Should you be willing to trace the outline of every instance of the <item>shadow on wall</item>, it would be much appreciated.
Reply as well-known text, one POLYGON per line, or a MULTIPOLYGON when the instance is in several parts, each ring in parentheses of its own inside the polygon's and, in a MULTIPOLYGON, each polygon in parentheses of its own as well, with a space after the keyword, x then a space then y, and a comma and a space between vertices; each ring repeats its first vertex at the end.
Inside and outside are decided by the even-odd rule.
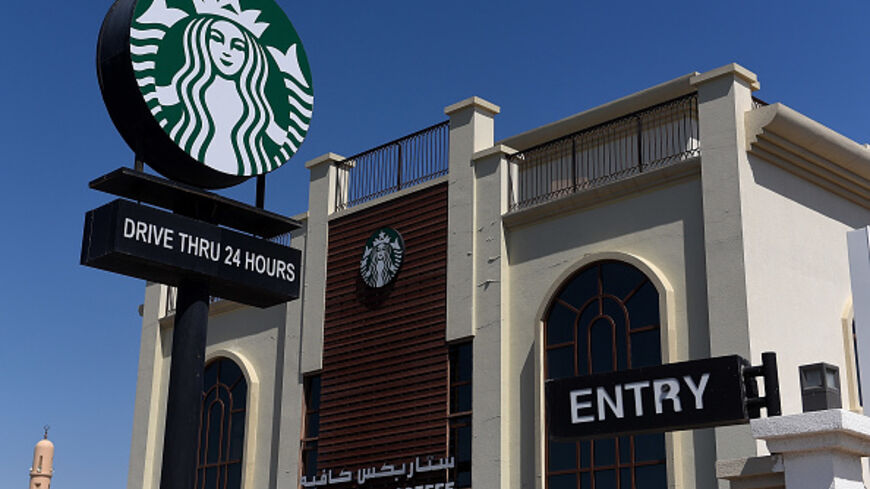
POLYGON ((208 344, 213 345, 229 341, 239 341, 246 337, 258 335, 273 329, 277 330, 281 329, 285 320, 286 305, 282 304, 265 309, 250 307, 242 308, 209 318, 208 339, 208 344))
POLYGON ((685 184, 665 187, 653 191, 640 193, 630 198, 613 201, 600 206, 569 211, 554 217, 530 225, 508 230, 508 257, 511 265, 517 265, 537 259, 555 255, 581 247, 610 241, 614 239, 678 222, 682 222, 688 218, 701 220, 702 211, 699 191, 686 190, 700 185, 697 180, 685 184), (688 197, 687 193, 695 194, 688 197), (692 208, 696 203, 697 209, 692 208))
POLYGON ((777 166, 754 155, 749 155, 749 162, 754 182, 758 185, 787 199, 834 220, 842 222, 853 228, 866 227, 866 209, 850 202, 777 166))
MULTIPOLYGON (((536 483, 536 441, 535 437, 536 429, 536 418, 530 414, 523 414, 521 418, 520 438, 521 484, 523 488, 541 487, 536 483)), ((529 350, 523 364, 520 374, 520 413, 534 413, 536 408, 535 379, 535 356, 533 350, 529 350)))
POLYGON ((355 285, 356 298, 370 310, 378 309, 391 295, 395 284, 398 279, 398 275, 391 281, 387 284, 379 288, 373 288, 368 286, 359 274, 357 274, 355 285))

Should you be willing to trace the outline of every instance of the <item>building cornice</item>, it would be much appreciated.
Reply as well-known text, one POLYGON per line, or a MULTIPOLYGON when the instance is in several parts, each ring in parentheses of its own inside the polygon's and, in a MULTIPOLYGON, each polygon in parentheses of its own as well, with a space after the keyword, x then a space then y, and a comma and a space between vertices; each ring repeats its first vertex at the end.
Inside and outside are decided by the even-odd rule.
POLYGON ((737 78, 742 80, 749 86, 752 91, 760 90, 761 87, 756 74, 741 65, 734 63, 717 68, 690 78, 689 82, 693 86, 704 84, 712 80, 726 76, 737 78))
POLYGON ((511 156, 517 153, 516 149, 500 144, 498 144, 488 148, 477 152, 472 155, 472 162, 476 163, 481 160, 496 155, 507 157, 511 156))
POLYGON ((346 159, 345 157, 331 152, 325 154, 313 159, 306 162, 305 164, 306 168, 310 169, 325 163, 332 164, 343 161, 346 159))
POLYGON ((782 104, 777 103, 748 111, 745 116, 746 137, 749 153, 790 172, 863 207, 870 209, 870 149, 834 131, 782 104))
POLYGON ((491 116, 499 114, 501 110, 499 106, 480 97, 473 96, 466 99, 446 107, 444 110, 445 115, 450 116, 460 111, 470 108, 483 111, 484 112, 491 116))

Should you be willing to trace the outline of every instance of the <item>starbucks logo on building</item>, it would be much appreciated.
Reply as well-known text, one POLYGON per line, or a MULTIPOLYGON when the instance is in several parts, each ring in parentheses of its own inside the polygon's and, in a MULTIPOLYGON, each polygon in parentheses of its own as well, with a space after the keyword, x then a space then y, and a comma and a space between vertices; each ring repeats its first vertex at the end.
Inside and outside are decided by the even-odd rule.
POLYGON ((283 165, 299 148, 309 129, 314 99, 310 69, 301 41, 286 14, 273 0, 117 0, 104 22, 98 50, 98 70, 105 100, 116 125, 134 150, 147 163, 166 176, 188 183, 214 188, 238 183, 248 177, 267 173, 283 165), (187 170, 190 162, 201 167, 187 170))
POLYGON ((360 263, 360 274, 364 282, 372 288, 381 288, 391 283, 401 268, 405 247, 402 236, 395 230, 387 226, 374 232, 366 243, 360 263))

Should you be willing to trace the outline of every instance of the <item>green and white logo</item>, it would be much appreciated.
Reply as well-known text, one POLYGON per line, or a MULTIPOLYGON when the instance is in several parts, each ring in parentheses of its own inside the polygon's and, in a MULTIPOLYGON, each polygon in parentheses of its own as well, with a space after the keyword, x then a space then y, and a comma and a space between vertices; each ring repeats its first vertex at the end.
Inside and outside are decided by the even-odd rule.
POLYGON ((314 98, 309 67, 300 39, 283 10, 272 0, 139 0, 135 8, 130 34, 132 64, 141 93, 155 119, 175 144, 194 159, 222 173, 243 176, 263 174, 279 167, 297 151, 309 128, 314 98))
POLYGON ((386 286, 395 278, 401 266, 405 249, 403 238, 396 230, 387 227, 376 230, 367 241, 360 264, 360 273, 363 280, 369 287, 378 288, 386 286))

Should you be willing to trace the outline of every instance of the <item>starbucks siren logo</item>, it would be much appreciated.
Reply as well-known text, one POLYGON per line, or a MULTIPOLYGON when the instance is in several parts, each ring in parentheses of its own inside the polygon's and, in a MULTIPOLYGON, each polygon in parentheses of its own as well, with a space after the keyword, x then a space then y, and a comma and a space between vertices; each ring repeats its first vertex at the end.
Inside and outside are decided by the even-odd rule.
POLYGON ((366 284, 374 288, 380 288, 390 283, 396 276, 401 266, 403 258, 405 245, 402 237, 396 230, 387 227, 376 230, 367 241, 360 264, 360 274, 366 284))
POLYGON ((229 175, 248 176, 266 173, 282 165, 296 152, 307 132, 312 114, 313 94, 309 65, 300 40, 285 13, 273 0, 137 0, 130 35, 132 65, 139 88, 154 118, 176 145, 191 157, 213 169, 229 175))

